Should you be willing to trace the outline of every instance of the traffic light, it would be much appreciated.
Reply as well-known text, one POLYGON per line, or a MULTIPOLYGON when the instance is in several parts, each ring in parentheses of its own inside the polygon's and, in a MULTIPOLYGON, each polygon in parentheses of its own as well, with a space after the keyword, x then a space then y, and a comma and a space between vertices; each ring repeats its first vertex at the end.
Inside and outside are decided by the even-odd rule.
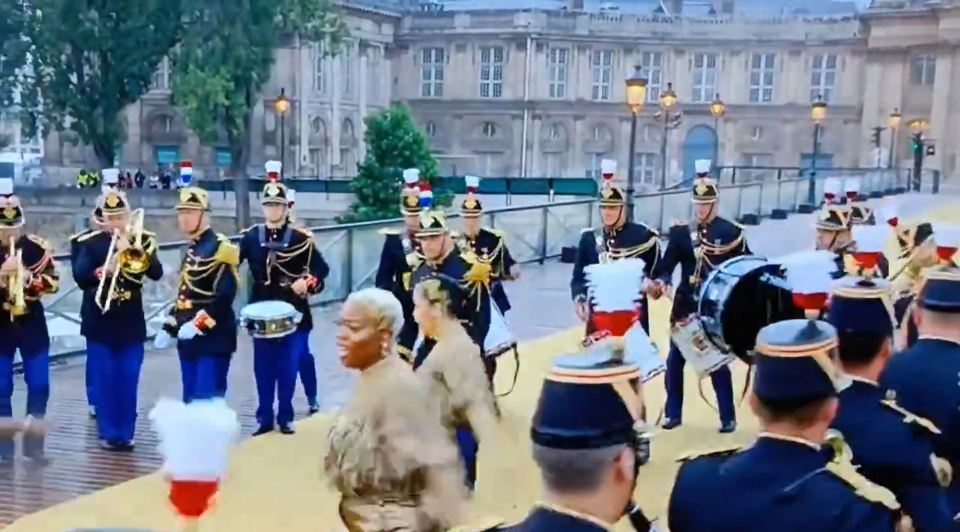
POLYGON ((871 140, 872 144, 877 148, 880 148, 881 144, 881 137, 882 131, 886 128, 880 127, 874 127, 873 130, 871 140))

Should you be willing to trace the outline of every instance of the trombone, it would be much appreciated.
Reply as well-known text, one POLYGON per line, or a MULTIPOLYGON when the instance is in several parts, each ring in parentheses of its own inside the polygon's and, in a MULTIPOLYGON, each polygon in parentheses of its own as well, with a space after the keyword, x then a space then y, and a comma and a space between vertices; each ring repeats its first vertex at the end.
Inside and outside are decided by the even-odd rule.
POLYGON ((108 249, 107 256, 103 267, 105 272, 112 264, 112 273, 108 281, 107 275, 101 276, 95 298, 96 303, 104 314, 109 311, 116 296, 116 291, 118 280, 121 270, 132 275, 142 274, 149 268, 150 257, 143 247, 143 233, 144 209, 137 209, 131 213, 130 220, 123 231, 115 230, 108 249), (129 238, 131 246, 124 250, 118 252, 117 243, 119 238, 129 238), (105 289, 109 289, 105 301, 103 294, 105 289))
POLYGON ((13 273, 7 274, 7 281, 10 316, 11 322, 17 317, 27 314, 27 308, 25 296, 25 289, 26 271, 23 265, 22 254, 22 250, 16 249, 16 239, 12 236, 9 241, 9 252, 8 257, 14 257, 17 265, 13 273))

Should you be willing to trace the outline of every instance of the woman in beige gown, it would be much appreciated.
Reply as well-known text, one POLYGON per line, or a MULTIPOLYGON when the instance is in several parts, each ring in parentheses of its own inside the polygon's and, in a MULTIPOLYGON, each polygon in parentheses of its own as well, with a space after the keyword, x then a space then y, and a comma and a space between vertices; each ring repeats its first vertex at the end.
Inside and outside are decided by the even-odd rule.
POLYGON ((328 437, 328 447, 324 464, 325 472, 342 495, 339 510, 342 522, 350 532, 395 531, 434 531, 446 529, 459 522, 466 498, 457 452, 442 425, 439 411, 409 366, 398 357, 394 342, 403 320, 402 308, 394 296, 387 291, 371 288, 352 293, 342 307, 336 340, 343 366, 360 371, 355 391, 335 420, 328 437))
POLYGON ((423 335, 435 340, 436 344, 426 358, 415 371, 422 379, 432 398, 440 407, 443 421, 452 441, 456 442, 465 468, 467 485, 472 491, 476 481, 478 441, 489 441, 498 435, 495 401, 485 371, 479 346, 474 343, 457 317, 459 307, 469 299, 455 279, 441 274, 420 282, 414 289, 414 316, 423 335))

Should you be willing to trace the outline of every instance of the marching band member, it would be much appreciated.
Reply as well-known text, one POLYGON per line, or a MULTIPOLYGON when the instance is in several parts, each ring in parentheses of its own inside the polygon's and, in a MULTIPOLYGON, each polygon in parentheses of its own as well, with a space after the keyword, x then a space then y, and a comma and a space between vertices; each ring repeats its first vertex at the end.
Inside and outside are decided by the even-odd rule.
POLYGON ((341 362, 345 367, 359 371, 357 384, 351 396, 335 418, 327 438, 324 471, 341 495, 339 510, 341 521, 350 532, 379 532, 387 530, 433 531, 446 529, 458 522, 465 508, 466 492, 456 450, 441 422, 438 406, 423 384, 397 355, 396 342, 403 319, 403 310, 399 302, 386 290, 371 288, 351 293, 341 309, 336 339, 341 362))
MULTIPOLYGON (((587 298, 587 285, 584 270, 587 265, 627 258, 638 258, 644 260, 644 272, 647 278, 655 278, 659 267, 660 243, 657 231, 640 222, 628 222, 626 210, 626 194, 612 182, 616 169, 616 161, 605 159, 600 162, 603 182, 600 192, 599 209, 603 227, 599 234, 591 227, 582 231, 576 255, 570 286, 576 313, 581 320, 587 323, 587 336, 591 333, 589 322, 590 307, 587 298)), ((642 294, 641 299, 642 311, 640 320, 645 331, 649 332, 649 321, 647 299, 647 294, 642 294)), ((654 297, 659 297, 658 287, 651 285, 647 293, 654 297)))
MULTIPOLYGON (((692 196, 697 226, 695 234, 696 242, 690 242, 684 221, 679 223, 681 230, 671 230, 671 240, 668 245, 660 274, 661 284, 670 284, 675 266, 680 263, 683 276, 678 287, 672 321, 680 327, 695 318, 697 293, 701 284, 713 269, 728 260, 738 256, 751 254, 743 227, 736 223, 719 216, 719 189, 715 181, 709 178, 711 160, 696 160, 697 178, 693 181, 692 196), (693 273, 688 278, 685 270, 689 270, 692 262, 693 273)), ((683 389, 683 370, 687 362, 676 343, 672 342, 667 360, 666 379, 667 398, 663 428, 669 430, 682 425, 683 389)), ((725 366, 710 372, 710 378, 716 393, 720 420, 719 433, 730 433, 736 431, 736 415, 733 402, 732 379, 729 367, 725 366)))
MULTIPOLYGON (((318 390, 316 367, 315 358, 307 341, 307 347, 301 355, 298 365, 298 372, 307 400, 310 416, 320 411, 319 403, 317 398, 318 390)), ((297 219, 294 210, 295 204, 296 191, 287 185, 288 213, 288 223, 296 227, 306 229, 297 219)))
MULTIPOLYGON (((419 282, 440 274, 444 274, 460 282, 467 292, 467 300, 461 308, 460 318, 470 336, 481 349, 485 344, 490 325, 490 295, 489 291, 490 265, 478 261, 471 255, 465 255, 460 252, 450 234, 444 213, 438 209, 431 209, 431 202, 432 197, 428 189, 421 192, 423 209, 420 214, 419 225, 416 235, 421 247, 420 263, 414 268, 411 278, 411 284, 415 287, 419 282)), ((414 368, 419 367, 427 357, 436 340, 424 335, 413 364, 414 368)), ((484 358, 485 365, 490 363, 484 358)))
MULTIPOLYGON (((945 457, 954 471, 960 471, 960 387, 957 380, 960 373, 960 269, 953 265, 944 265, 925 270, 921 288, 917 300, 914 318, 919 333, 917 343, 891 358, 880 378, 880 385, 887 390, 885 398, 896 401, 904 408, 928 419, 942 431, 935 439, 934 448, 938 456, 945 457)), ((954 475, 952 479, 940 478, 946 480, 951 515, 960 515, 960 475, 954 475)))
POLYGON ((462 253, 472 256, 472 259, 490 265, 491 272, 490 296, 492 301, 491 312, 491 332, 496 322, 496 329, 504 332, 495 338, 488 335, 484 351, 484 356, 488 377, 492 381, 497 365, 496 357, 510 349, 514 351, 516 362, 520 361, 516 341, 509 333, 505 316, 511 308, 503 282, 517 279, 520 273, 519 267, 507 248, 505 236, 501 231, 481 227, 482 203, 474 196, 479 186, 479 178, 475 176, 465 176, 467 195, 461 205, 460 213, 463 221, 463 232, 458 236, 457 243, 462 253))
POLYGON ((441 407, 441 414, 445 426, 458 446, 466 471, 467 486, 473 491, 477 476, 478 440, 488 441, 495 431, 498 416, 494 404, 494 398, 485 375, 480 349, 471 339, 459 319, 463 305, 471 304, 464 289, 457 280, 443 274, 417 283, 414 292, 414 316, 424 336, 434 339, 436 343, 427 358, 415 371, 424 381, 432 396, 441 407))
POLYGON ((175 336, 181 369, 184 402, 214 397, 223 397, 226 392, 228 371, 232 354, 236 350, 237 332, 235 314, 232 307, 237 288, 237 269, 239 265, 239 249, 224 235, 214 232, 210 227, 208 193, 199 187, 189 186, 180 190, 176 210, 179 229, 190 240, 180 270, 177 296, 167 320, 155 337, 154 346, 163 350, 175 336))
MULTIPOLYGON (((289 201, 285 185, 277 181, 280 174, 280 161, 267 161, 266 167, 268 179, 261 196, 265 222, 251 227, 244 231, 240 242, 240 262, 248 261, 252 278, 250 303, 273 300, 290 303, 303 315, 294 333, 277 338, 254 338, 254 370, 257 386, 259 405, 257 411, 258 428, 254 435, 260 435, 274 430, 275 422, 282 434, 293 434, 294 411, 292 402, 298 371, 305 358, 309 355, 309 334, 313 326, 309 297, 322 291, 329 268, 316 246, 311 232, 289 222, 289 201), (275 398, 277 403, 277 411, 274 415, 275 398)), ((315 389, 310 410, 317 408, 315 389)))
POLYGON ((932 423, 900 407, 894 399, 886 400, 878 382, 881 373, 893 354, 893 327, 889 296, 889 285, 886 281, 851 277, 846 277, 833 284, 828 321, 837 329, 839 360, 842 370, 851 380, 850 385, 839 393, 839 411, 831 426, 842 433, 852 452, 853 461, 867 478, 893 491, 912 521, 915 529, 921 531, 941 531, 956 530, 943 487, 950 483, 949 464, 934 454, 933 438, 942 432, 932 423))
POLYGON ((510 525, 501 522, 478 527, 462 527, 463 530, 553 532, 585 532, 613 530, 614 524, 626 516, 635 530, 645 532, 660 530, 657 521, 648 519, 632 500, 637 483, 640 464, 635 424, 640 418, 643 403, 637 388, 641 372, 634 360, 625 359, 608 344, 602 343, 587 351, 555 358, 544 381, 530 431, 533 447, 533 458, 539 469, 544 487, 544 497, 522 522, 510 525))
MULTIPOLYGON (((76 285, 84 292, 81 310, 81 333, 86 339, 87 358, 86 363, 93 378, 95 409, 101 446, 109 451, 128 451, 133 449, 140 370, 143 362, 146 327, 142 299, 142 289, 145 278, 155 281, 162 279, 163 269, 156 252, 157 243, 154 235, 135 226, 127 196, 118 189, 107 188, 98 200, 103 216, 103 229, 90 232, 77 238, 78 254, 71 266, 76 285)), ((103 169, 104 182, 117 178, 118 169, 103 169)))
POLYGON ((911 347, 917 341, 917 329, 912 316, 915 306, 916 296, 922 284, 922 273, 925 268, 938 265, 944 266, 957 265, 953 258, 960 244, 960 231, 955 227, 939 224, 935 227, 929 223, 920 223, 915 226, 896 231, 901 258, 907 257, 899 271, 892 276, 895 315, 900 328, 900 347, 911 347))
POLYGON ((864 197, 860 195, 860 178, 847 178, 844 182, 844 192, 849 206, 851 225, 875 225, 876 221, 875 215, 872 208, 864 201, 864 197))
MULTIPOLYGON (((70 257, 71 265, 75 264, 79 255, 80 248, 79 239, 88 235, 94 232, 102 230, 104 226, 102 210, 98 200, 97 204, 93 210, 90 217, 87 228, 72 235, 68 240, 70 248, 70 257)), ((88 408, 88 414, 91 419, 96 419, 95 400, 95 390, 93 370, 94 364, 87 363, 85 366, 85 379, 86 393, 88 408)), ((87 356, 89 362, 89 352, 87 356)))
POLYGON ((405 320, 400 332, 397 349, 401 357, 412 363, 414 358, 413 349, 417 339, 417 331, 416 324, 412 316, 411 274, 415 266, 419 264, 420 245, 415 233, 419 228, 419 215, 421 211, 419 183, 420 173, 417 168, 403 170, 404 184, 402 188, 400 208, 404 221, 404 230, 389 228, 380 231, 385 237, 375 282, 376 287, 390 291, 403 305, 405 320))
MULTIPOLYGON (((857 225, 869 225, 863 223, 864 209, 870 209, 864 205, 854 204, 859 188, 849 193, 848 200, 849 205, 841 205, 838 201, 840 182, 834 178, 830 178, 825 181, 824 188, 824 204, 815 221, 816 237, 814 249, 832 251, 835 255, 835 261, 837 266, 835 276, 839 278, 847 274, 855 275, 860 274, 859 267, 853 255, 856 249, 856 244, 852 233, 854 212, 858 216, 860 221, 857 225)), ((877 268, 882 277, 887 277, 889 270, 889 266, 886 257, 881 254, 877 268)))
MULTIPOLYGON (((28 417, 44 418, 50 391, 49 380, 49 351, 50 341, 41 296, 59 291, 59 281, 50 247, 47 241, 37 236, 23 232, 24 214, 19 198, 13 194, 13 179, 0 179, 0 300, 3 304, 0 308, 0 418, 12 417, 13 371, 14 356, 19 349, 27 390, 26 413, 28 417)), ((41 458, 44 439, 31 437, 24 440, 24 454, 32 458, 41 458)), ((0 441, 0 460, 12 457, 13 449, 12 441, 0 441)))
POLYGON ((837 410, 840 377, 832 359, 837 345, 836 330, 822 321, 796 319, 778 322, 763 328, 757 338, 755 361, 756 370, 749 402, 760 422, 761 432, 754 444, 743 449, 734 448, 684 456, 670 497, 668 522, 672 532, 769 531, 783 528, 839 532, 894 531, 899 506, 893 494, 863 477, 844 455, 837 454, 831 459, 821 450, 837 410))

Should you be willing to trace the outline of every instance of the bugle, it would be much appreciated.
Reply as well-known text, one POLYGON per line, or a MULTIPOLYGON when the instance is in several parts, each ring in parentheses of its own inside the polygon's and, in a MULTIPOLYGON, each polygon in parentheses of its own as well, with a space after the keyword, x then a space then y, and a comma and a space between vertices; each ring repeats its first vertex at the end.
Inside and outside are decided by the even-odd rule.
POLYGON ((130 220, 123 231, 118 230, 114 231, 103 268, 104 272, 111 270, 108 281, 108 275, 101 275, 95 298, 98 307, 105 313, 109 311, 116 296, 116 290, 121 270, 129 274, 135 275, 144 273, 149 268, 149 256, 143 248, 143 223, 144 213, 143 209, 137 209, 131 213, 130 220), (118 251, 118 241, 121 237, 130 240, 130 247, 118 251), (106 289, 106 298, 102 295, 106 289))
POLYGON ((25 291, 26 271, 23 265, 22 254, 22 250, 16 249, 16 239, 12 236, 9 241, 9 250, 8 257, 14 257, 16 262, 16 269, 11 273, 7 274, 6 282, 8 289, 8 300, 7 304, 9 308, 11 321, 17 317, 26 314, 27 310, 25 295, 25 291))

